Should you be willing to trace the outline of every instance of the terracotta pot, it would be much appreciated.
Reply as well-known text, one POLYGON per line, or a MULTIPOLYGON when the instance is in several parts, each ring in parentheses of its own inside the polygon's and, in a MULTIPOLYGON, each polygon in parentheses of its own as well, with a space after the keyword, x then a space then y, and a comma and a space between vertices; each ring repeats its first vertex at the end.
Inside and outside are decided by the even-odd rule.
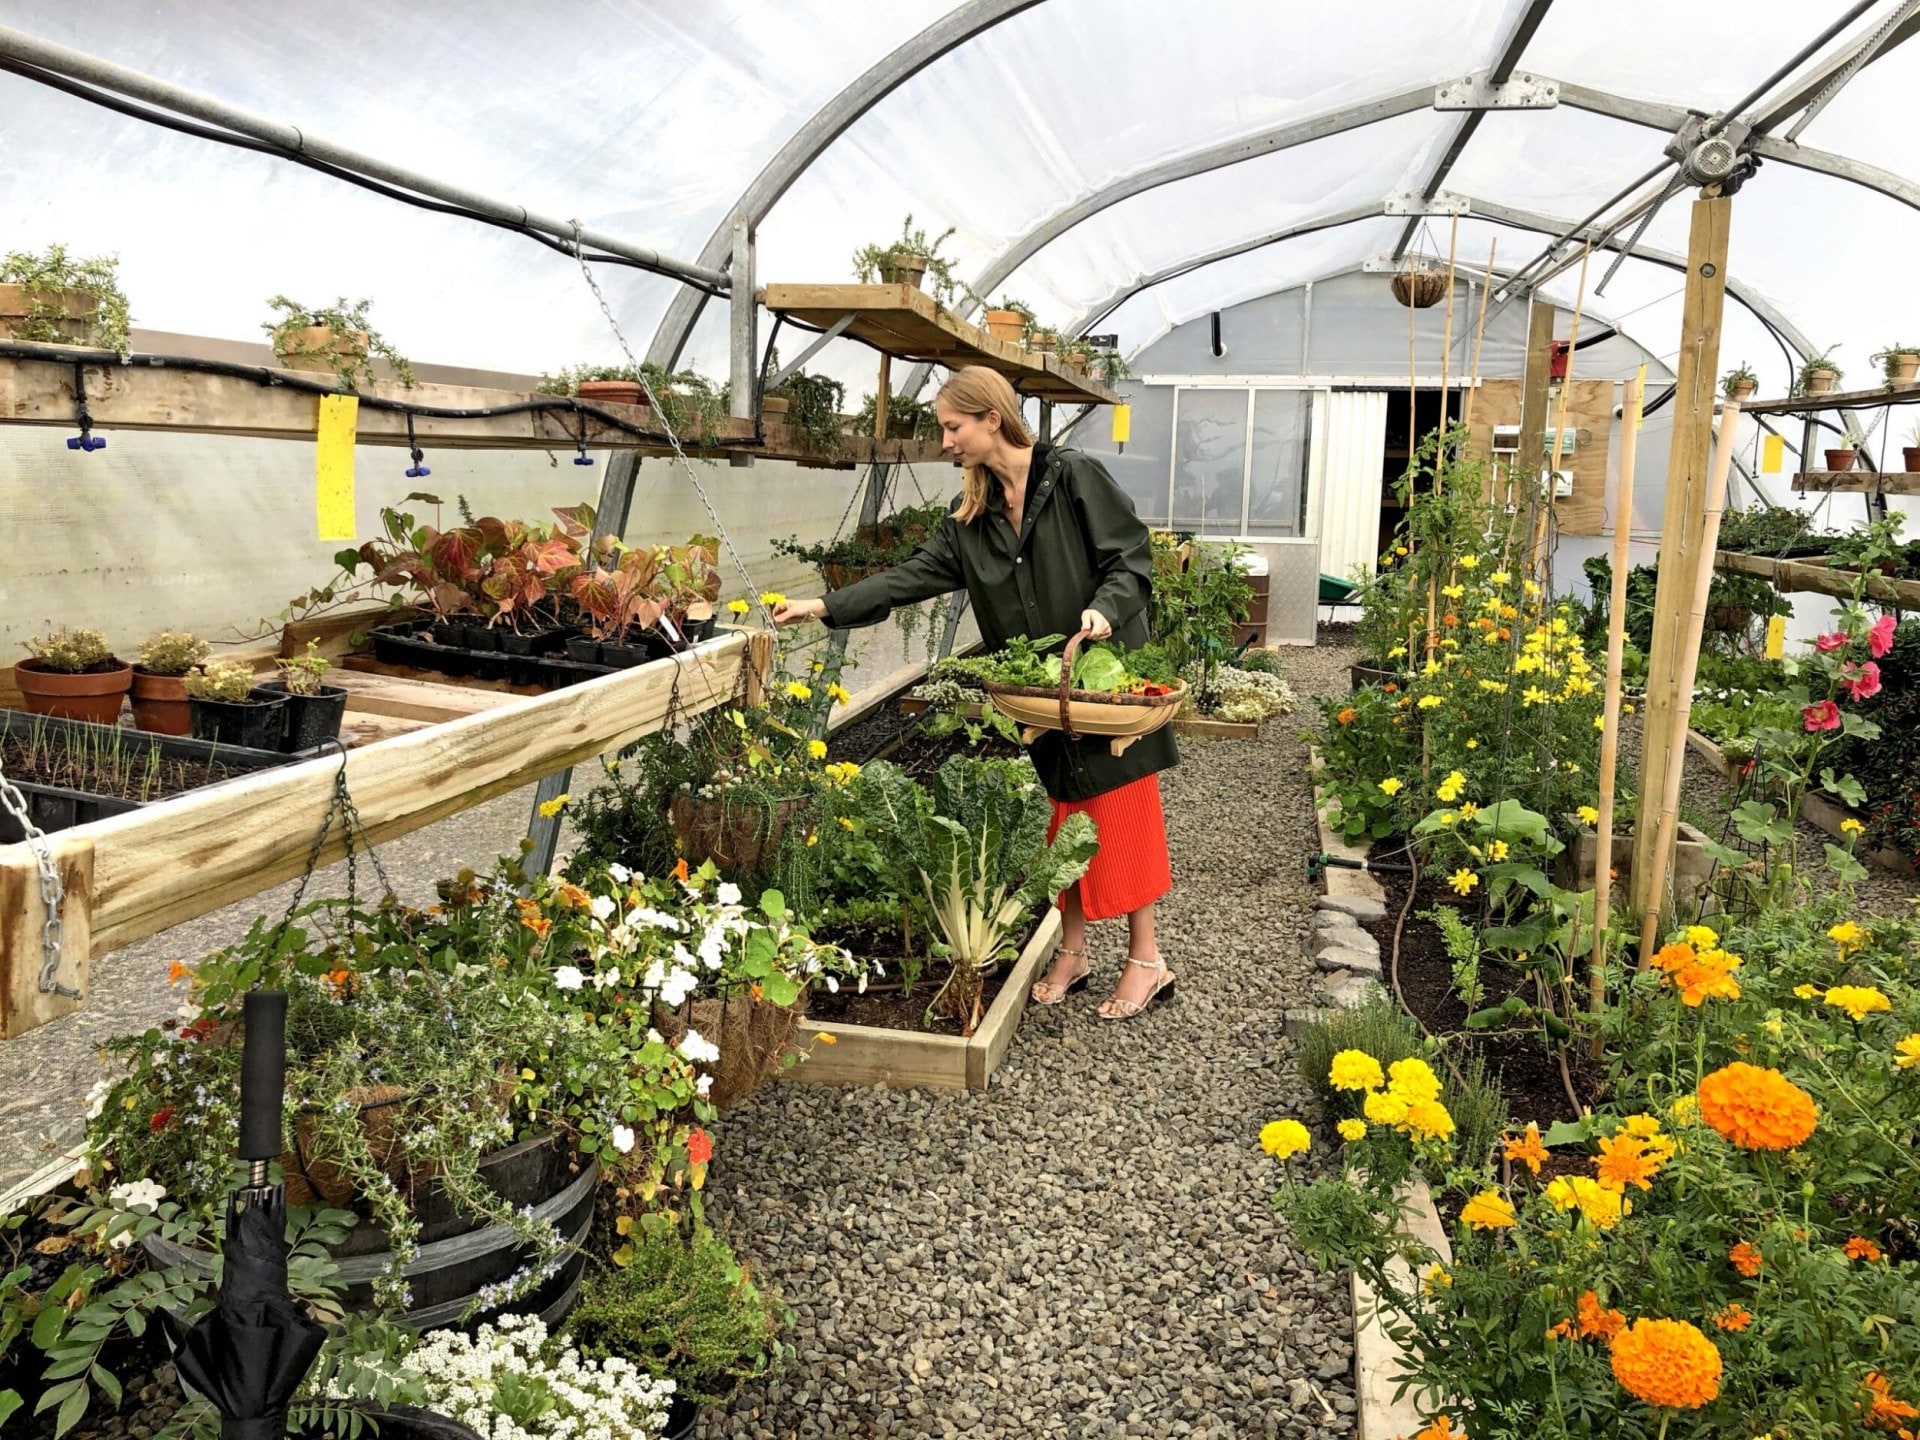
POLYGON ((1832 394, 1837 391, 1839 378, 1838 373, 1830 370, 1820 369, 1807 373, 1804 391, 1810 395, 1832 394))
POLYGON ((912 288, 921 288, 927 267, 927 256, 903 256, 880 268, 881 283, 906 285, 912 288))
POLYGON ((1419 270, 1408 272, 1404 271, 1394 275, 1391 282, 1392 293, 1400 304, 1413 308, 1429 308, 1445 297, 1448 284, 1446 275, 1436 270, 1419 270))
POLYGON ((588 402, 639 405, 645 404, 645 392, 638 382, 613 380, 581 381, 577 388, 578 398, 588 402))
POLYGON ((1020 311, 991 309, 986 311, 983 318, 985 326, 993 339, 1004 342, 1017 344, 1021 342, 1027 321, 1020 311))
POLYGON ((762 398, 762 413, 769 416, 783 416, 789 413, 791 405, 790 396, 768 395, 762 398))
POLYGON ((1906 473, 1920 473, 1920 446, 1908 446, 1902 448, 1906 473))
POLYGON ((1857 450, 1853 448, 1841 448, 1837 449, 1826 449, 1824 453, 1829 471, 1845 471, 1853 469, 1857 458, 1857 450))
POLYGON ((30 292, 23 284, 0 284, 0 338, 18 338, 24 333, 30 315, 35 311, 54 326, 60 343, 83 344, 93 343, 97 339, 91 319, 97 311, 98 303, 94 296, 78 290, 41 290, 30 292))
POLYGON ((184 687, 184 676, 152 674, 135 665, 132 672, 131 693, 135 724, 140 729, 160 734, 189 735, 191 730, 188 700, 184 687))
POLYGON ((1920 354, 1902 351, 1887 356, 1887 382, 1892 385, 1910 385, 1920 378, 1920 354))
POLYGON ((325 357, 330 353, 350 365, 355 358, 364 359, 368 353, 368 333, 363 331, 339 333, 329 326, 314 326, 293 330, 280 343, 286 346, 286 350, 276 349, 276 356, 284 368, 311 372, 336 373, 335 367, 325 357))
POLYGON ((1735 381, 1731 388, 1731 396, 1734 400, 1743 402, 1753 396, 1757 389, 1757 382, 1750 380, 1735 381))
POLYGON ((1040 328, 1035 330, 1029 344, 1029 348, 1038 353, 1044 354, 1053 352, 1057 343, 1057 334, 1053 329, 1040 328))
POLYGON ((14 680, 24 699, 28 712, 105 725, 117 724, 123 699, 132 685, 133 666, 119 662, 116 669, 72 675, 47 669, 39 659, 28 659, 14 665, 14 680))

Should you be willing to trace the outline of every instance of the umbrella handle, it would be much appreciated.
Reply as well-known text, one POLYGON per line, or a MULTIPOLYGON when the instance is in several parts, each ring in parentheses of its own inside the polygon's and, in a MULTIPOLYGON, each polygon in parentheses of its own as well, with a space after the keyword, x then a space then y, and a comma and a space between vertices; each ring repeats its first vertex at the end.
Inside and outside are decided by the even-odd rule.
POLYGON ((242 1063, 240 1157, 262 1167, 282 1153, 284 1129, 285 1026, 288 998, 284 991, 253 991, 243 997, 243 1019, 245 1035, 242 1063))

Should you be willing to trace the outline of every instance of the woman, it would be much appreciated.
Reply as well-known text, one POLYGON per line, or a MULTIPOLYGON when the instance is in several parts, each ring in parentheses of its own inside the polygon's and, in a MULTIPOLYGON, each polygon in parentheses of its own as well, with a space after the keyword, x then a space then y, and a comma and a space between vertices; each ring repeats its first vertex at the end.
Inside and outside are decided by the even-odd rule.
MULTIPOLYGON (((1041 637, 1090 631, 1088 642, 1111 638, 1130 648, 1145 644, 1152 556, 1148 536, 1129 499, 1099 462, 1075 450, 1037 444, 1021 419, 1018 400, 1005 377, 982 366, 957 371, 935 399, 945 449, 964 467, 964 490, 943 522, 904 563, 816 600, 787 601, 773 612, 778 625, 817 617, 836 628, 868 626, 884 620, 893 608, 966 588, 986 647, 999 650, 1012 636, 1041 637)), ((1110 1020, 1130 1019, 1173 988, 1174 980, 1156 946, 1154 903, 1172 886, 1157 773, 1179 762, 1171 730, 1165 728, 1137 740, 1116 758, 1103 737, 1068 740, 1061 732, 1045 731, 1031 749, 1033 763, 1054 802, 1053 830, 1076 810, 1089 814, 1098 829, 1100 848, 1086 875, 1062 896, 1063 936, 1049 972, 1031 991, 1038 1004, 1056 1004, 1088 983, 1085 924, 1125 913, 1129 926, 1129 957, 1117 984, 1098 1012, 1110 1020)))

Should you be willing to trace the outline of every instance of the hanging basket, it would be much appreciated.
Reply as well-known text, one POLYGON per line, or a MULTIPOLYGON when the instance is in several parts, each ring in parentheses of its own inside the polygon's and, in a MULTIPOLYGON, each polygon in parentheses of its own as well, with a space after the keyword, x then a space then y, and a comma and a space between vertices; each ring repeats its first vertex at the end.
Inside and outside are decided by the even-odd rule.
POLYGON ((1046 730, 1061 730, 1069 739, 1090 736, 1109 738, 1111 754, 1118 757, 1139 737, 1162 728, 1175 717, 1189 690, 1185 681, 1179 681, 1163 696, 1138 696, 1072 689, 1069 684, 1075 652, 1088 633, 1083 630, 1069 640, 1062 658, 1062 680, 1057 688, 987 684, 984 689, 994 707, 1020 725, 1022 743, 1031 745, 1046 730))
POLYGON ((669 802, 669 815, 683 854, 694 865, 710 859, 724 871, 755 870, 771 856, 788 826, 802 813, 812 798, 804 795, 785 798, 766 805, 730 800, 727 796, 703 797, 675 794, 669 802))
POLYGON ((826 588, 831 591, 839 590, 893 567, 890 566, 861 566, 835 562, 822 562, 818 567, 826 588))
POLYGON ((1447 290, 1447 277, 1438 270, 1422 269, 1396 273, 1391 280, 1392 293, 1401 305, 1418 309, 1429 308, 1444 298, 1447 290))
POLYGON ((717 1108, 726 1109, 751 1095, 784 1068, 794 1035, 806 1011, 807 993, 803 988, 800 999, 790 1006, 780 1006, 754 994, 744 985, 732 985, 723 994, 699 996, 678 1010, 664 1013, 656 1006, 654 1023, 670 1043, 677 1045, 691 1027, 720 1051, 719 1059, 699 1066, 713 1081, 708 1097, 717 1108))

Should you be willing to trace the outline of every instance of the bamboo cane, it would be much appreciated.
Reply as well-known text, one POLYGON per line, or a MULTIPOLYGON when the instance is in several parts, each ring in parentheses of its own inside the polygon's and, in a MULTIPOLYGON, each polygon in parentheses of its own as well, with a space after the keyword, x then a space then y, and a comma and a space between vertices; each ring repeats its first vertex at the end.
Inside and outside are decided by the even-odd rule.
MULTIPOLYGON (((1673 758, 1665 771, 1661 805, 1645 888, 1647 899, 1638 969, 1647 969, 1657 939, 1667 871, 1676 837, 1678 797, 1684 772, 1687 726, 1714 567, 1712 563, 1722 516, 1740 409, 1737 401, 1725 401, 1716 446, 1708 478, 1699 565, 1690 608, 1685 616, 1681 638, 1670 754, 1673 758)), ((1643 824, 1646 797, 1641 797, 1643 824)))
POLYGON ((1586 278, 1591 246, 1590 240, 1583 248, 1575 305, 1572 317, 1566 371, 1562 379, 1554 429, 1554 440, 1547 488, 1539 498, 1531 546, 1532 562, 1531 569, 1538 571, 1545 566, 1548 519, 1553 506, 1572 379, 1572 369, 1583 311, 1586 278))
POLYGON ((1489 258, 1482 288, 1480 310, 1471 365, 1471 377, 1464 405, 1463 423, 1470 429, 1480 374, 1481 354, 1497 249, 1497 235, 1490 245, 1489 258))
POLYGON ((1590 1006, 1594 1019, 1593 1057, 1598 1061, 1603 1048, 1598 1028, 1606 1004, 1605 963, 1611 891, 1613 821, 1622 696, 1622 677, 1638 420, 1644 400, 1644 379, 1637 374, 1629 383, 1622 418, 1623 443, 1614 512, 1614 536, 1601 747, 1595 865, 1595 932, 1590 967, 1590 1006))
POLYGON ((1440 429, 1443 436, 1448 430, 1450 357, 1454 307, 1454 289, 1458 217, 1457 212, 1452 218, 1450 232, 1447 279, 1447 302, 1441 355, 1440 396, 1440 429))

